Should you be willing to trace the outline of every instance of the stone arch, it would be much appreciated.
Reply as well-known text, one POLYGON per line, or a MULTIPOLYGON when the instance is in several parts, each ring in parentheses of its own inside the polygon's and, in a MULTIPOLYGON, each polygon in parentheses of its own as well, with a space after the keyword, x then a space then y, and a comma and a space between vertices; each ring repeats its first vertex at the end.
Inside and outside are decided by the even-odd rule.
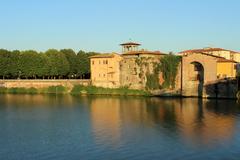
POLYGON ((204 67, 200 62, 194 61, 190 63, 192 68, 194 78, 193 81, 195 81, 199 83, 204 83, 204 67))
POLYGON ((190 63, 191 65, 192 76, 190 77, 193 77, 189 80, 193 81, 191 83, 195 86, 198 93, 198 96, 202 97, 203 93, 204 81, 204 68, 203 64, 197 61, 194 61, 190 63))
POLYGON ((192 96, 207 97, 206 88, 205 86, 209 83, 213 82, 217 80, 217 58, 213 56, 204 54, 204 53, 191 53, 182 56, 182 95, 185 96, 192 96))

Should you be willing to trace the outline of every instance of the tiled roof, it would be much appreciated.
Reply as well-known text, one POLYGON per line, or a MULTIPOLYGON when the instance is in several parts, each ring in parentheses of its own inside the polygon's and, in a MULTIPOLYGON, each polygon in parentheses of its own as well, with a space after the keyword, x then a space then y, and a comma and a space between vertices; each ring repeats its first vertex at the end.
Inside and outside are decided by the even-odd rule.
MULTIPOLYGON (((118 55, 117 53, 105 53, 105 54, 98 54, 98 55, 91 56, 90 58, 113 58, 115 55, 118 55)), ((120 55, 119 56, 120 56, 120 55)))
POLYGON ((221 48, 202 48, 204 49, 199 49, 185 50, 186 51, 179 52, 179 54, 184 53, 188 53, 203 52, 207 52, 222 51, 228 51, 234 53, 239 53, 235 51, 234 51, 221 48))
MULTIPOLYGON (((191 53, 201 54, 213 57, 217 58, 217 62, 226 62, 239 63, 233 60, 230 60, 222 57, 210 54, 203 52, 193 52, 191 53)), ((187 55, 182 55, 185 56, 187 55)))
POLYGON ((134 55, 145 54, 158 55, 167 55, 164 53, 159 52, 161 51, 133 51, 125 53, 121 54, 124 56, 125 55, 134 55))
POLYGON ((137 46, 141 45, 141 44, 133 42, 129 42, 125 43, 119 44, 123 46, 126 45, 137 45, 137 46))

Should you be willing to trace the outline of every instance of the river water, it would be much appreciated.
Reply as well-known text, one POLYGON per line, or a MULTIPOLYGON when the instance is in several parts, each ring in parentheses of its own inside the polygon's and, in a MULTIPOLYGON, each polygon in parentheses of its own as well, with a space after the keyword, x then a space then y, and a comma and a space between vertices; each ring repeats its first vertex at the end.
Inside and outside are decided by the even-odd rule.
POLYGON ((51 160, 55 159, 60 160, 106 160, 110 159, 123 160, 142 160, 153 159, 176 160, 200 160, 204 159, 213 160, 240 160, 240 105, 233 100, 211 100, 189 99, 172 99, 129 97, 81 97, 65 96, 43 95, 0 95, 0 160, 51 160))

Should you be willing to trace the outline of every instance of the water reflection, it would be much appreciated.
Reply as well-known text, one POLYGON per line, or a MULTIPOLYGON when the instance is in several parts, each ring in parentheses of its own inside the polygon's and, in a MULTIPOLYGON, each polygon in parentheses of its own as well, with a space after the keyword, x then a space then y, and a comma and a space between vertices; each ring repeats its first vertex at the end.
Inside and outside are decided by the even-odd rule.
POLYGON ((234 133, 236 126, 236 118, 232 115, 239 111, 239 108, 234 101, 224 101, 191 99, 167 99, 151 98, 147 99, 141 98, 135 98, 131 99, 123 98, 93 98, 90 103, 92 124, 93 130, 96 137, 103 142, 109 142, 109 138, 114 142, 120 141, 122 132, 122 126, 126 126, 135 127, 136 125, 140 125, 153 128, 162 134, 178 134, 184 142, 194 145, 202 145, 209 146, 214 145, 216 141, 220 140, 222 141, 231 139, 234 133), (225 102, 229 105, 224 105, 225 102))
POLYGON ((240 107, 235 101, 227 100, 174 99, 119 97, 86 97, 64 95, 60 96, 50 95, 0 95, 0 125, 3 129, 0 132, 0 144, 4 146, 0 150, 0 158, 5 159, 35 159, 41 156, 44 157, 39 159, 79 159, 87 157, 90 159, 111 159, 111 157, 118 157, 115 159, 164 159, 167 157, 170 159, 185 159, 190 157, 193 159, 207 159, 212 156, 212 159, 219 159, 225 156, 227 160, 231 154, 240 157, 239 142, 240 140, 238 134, 240 130, 240 107), (56 153, 61 153, 62 156, 57 156, 56 153))
POLYGON ((121 111, 120 110, 120 100, 115 98, 111 99, 107 98, 97 98, 91 100, 90 105, 91 113, 90 111, 93 130, 93 134, 95 135, 95 140, 99 143, 107 145, 109 142, 110 144, 109 145, 115 146, 119 144, 120 143, 121 127, 121 119, 120 115, 121 111))

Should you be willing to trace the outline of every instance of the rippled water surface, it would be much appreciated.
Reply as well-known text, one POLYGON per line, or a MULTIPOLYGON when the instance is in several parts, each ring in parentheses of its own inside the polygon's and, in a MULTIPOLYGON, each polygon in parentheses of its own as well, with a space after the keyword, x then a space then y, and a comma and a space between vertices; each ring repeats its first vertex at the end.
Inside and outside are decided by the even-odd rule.
POLYGON ((240 106, 233 100, 217 100, 181 99, 142 98, 98 97, 87 97, 28 95, 0 95, 0 159, 7 160, 50 160, 54 159, 61 160, 99 160, 103 159, 136 160, 158 159, 175 160, 183 159, 186 160, 200 160, 204 159, 213 160, 240 160, 240 106))

